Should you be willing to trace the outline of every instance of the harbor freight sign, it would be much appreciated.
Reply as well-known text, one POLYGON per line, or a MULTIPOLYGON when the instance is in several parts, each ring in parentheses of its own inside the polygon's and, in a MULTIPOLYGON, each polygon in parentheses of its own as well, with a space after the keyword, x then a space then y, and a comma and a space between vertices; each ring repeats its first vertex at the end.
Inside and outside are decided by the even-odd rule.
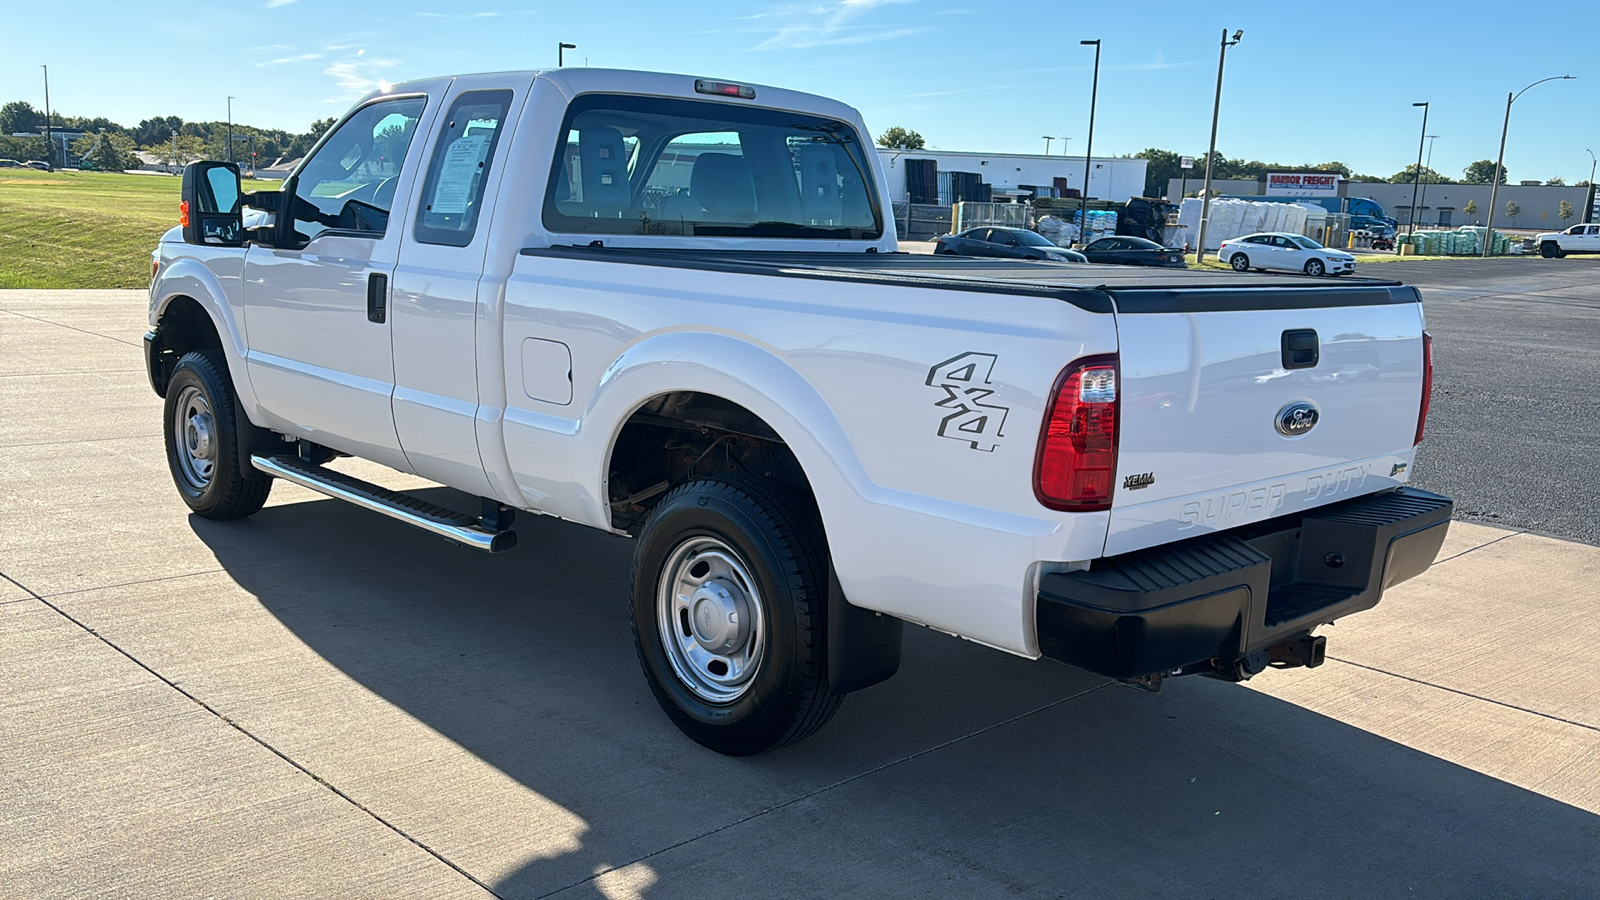
POLYGON ((1274 196, 1337 197, 1340 175, 1336 173, 1269 173, 1266 195, 1274 196))

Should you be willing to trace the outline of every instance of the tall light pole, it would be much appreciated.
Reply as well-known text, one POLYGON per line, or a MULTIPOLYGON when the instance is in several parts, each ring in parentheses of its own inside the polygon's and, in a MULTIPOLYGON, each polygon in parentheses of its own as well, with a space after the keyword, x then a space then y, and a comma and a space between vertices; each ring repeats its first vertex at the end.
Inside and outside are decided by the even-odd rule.
POLYGON ((48 83, 48 65, 42 65, 44 72, 45 110, 45 132, 47 155, 47 171, 53 172, 54 148, 50 130, 51 122, 48 83))
POLYGON ((1086 204, 1089 197, 1090 174, 1092 163, 1092 145, 1093 131, 1097 98, 1098 72, 1101 49, 1101 40, 1080 40, 1080 44, 1086 46, 1091 45, 1095 46, 1095 59, 1091 98, 1091 106, 1086 151, 1085 173, 1084 186, 1080 207, 1085 214, 1081 217, 1086 230, 1087 225, 1086 204))
POLYGON ((572 43, 558 42, 558 67, 564 66, 564 49, 576 49, 576 45, 572 43))
POLYGON ((1050 143, 1056 138, 1053 136, 1046 135, 1042 138, 1046 141, 1045 155, 1048 156, 1050 151, 1050 143))
POLYGON ((1068 149, 1069 151, 1071 137, 1065 137, 1060 139, 1063 140, 1063 155, 1064 157, 1069 155, 1068 149))
POLYGON ((226 158, 229 163, 233 162, 233 144, 234 140, 231 111, 231 101, 236 98, 232 96, 227 97, 228 113, 228 137, 226 158))
POLYGON ((1537 81, 1515 93, 1508 93, 1508 97, 1499 151, 1491 187, 1491 196, 1486 218, 1486 230, 1482 258, 1488 258, 1492 245, 1492 228, 1498 185, 1502 177, 1504 148, 1506 141, 1512 104, 1525 92, 1535 86, 1552 80, 1573 80, 1575 76, 1566 75, 1562 76, 1554 76, 1537 81))
POLYGON ((1589 189, 1587 195, 1587 206, 1584 212, 1584 222, 1588 223, 1592 222, 1593 216, 1593 209, 1595 202, 1595 190, 1594 181, 1595 177, 1597 160, 1593 151, 1586 148, 1586 150, 1591 156, 1592 163, 1591 168, 1591 176, 1589 180, 1589 189))
POLYGON ((1198 265, 1203 260, 1205 236, 1209 220, 1209 209, 1211 198, 1212 172, 1215 149, 1226 50, 1241 41, 1243 30, 1236 30, 1230 42, 1226 28, 1223 28, 1222 35, 1213 116, 1209 148, 1206 158, 1205 178, 1202 194, 1202 210, 1196 249, 1196 261, 1198 265))
POLYGON ((1418 210, 1418 193, 1423 162, 1423 151, 1426 140, 1426 124, 1430 105, 1428 101, 1419 103, 1412 103, 1413 107, 1422 107, 1424 111, 1416 168, 1414 172, 1414 186, 1408 235, 1414 234, 1418 210))
MULTIPOLYGON (((1426 161, 1423 165, 1424 168, 1431 171, 1431 158, 1433 147, 1433 142, 1439 136, 1430 134, 1425 136, 1427 143, 1427 152, 1426 161)), ((1427 182, 1422 182, 1420 206, 1414 205, 1413 210, 1425 208, 1426 202, 1426 194, 1427 182)))

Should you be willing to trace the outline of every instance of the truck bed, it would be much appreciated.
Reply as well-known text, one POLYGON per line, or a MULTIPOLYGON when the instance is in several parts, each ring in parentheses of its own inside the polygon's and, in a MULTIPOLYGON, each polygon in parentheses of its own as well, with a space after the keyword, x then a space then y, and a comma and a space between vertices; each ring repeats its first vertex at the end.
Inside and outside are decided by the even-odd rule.
POLYGON ((900 285, 939 289, 1044 296, 1066 301, 1092 312, 1148 313, 1362 306, 1418 302, 1417 290, 1394 280, 1346 277, 1337 280, 1292 274, 1241 273, 1206 269, 1176 269, 898 253, 837 253, 616 248, 589 246, 555 246, 520 250, 526 256, 575 259, 741 274, 900 285))

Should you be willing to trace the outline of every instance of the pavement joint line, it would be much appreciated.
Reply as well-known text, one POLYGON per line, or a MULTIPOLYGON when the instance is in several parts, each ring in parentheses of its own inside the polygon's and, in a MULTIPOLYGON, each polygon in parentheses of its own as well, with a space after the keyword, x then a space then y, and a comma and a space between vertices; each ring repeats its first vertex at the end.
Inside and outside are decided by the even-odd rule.
POLYGON ((27 319, 64 328, 88 335, 102 338, 134 347, 140 346, 135 342, 129 341, 107 335, 94 332, 50 320, 29 315, 6 309, 0 309, 1 312, 27 319))
POLYGON ((0 571, 0 578, 16 586, 63 618, 98 640, 222 722, 285 762, 395 834, 412 844, 499 900, 507 900, 486 883, 426 844, 406 832, 255 734, 163 675, 128 651, 10 576, 0 571))
POLYGON ((1046 711, 1104 688, 1115 682, 1106 681, 1093 686, 959 736, 871 768, 753 813, 618 865, 608 867, 587 877, 536 896, 533 900, 541 900, 591 882, 603 876, 661 855, 844 786, 899 765, 1046 711))
MULTIPOLYGON (((42 598, 59 598, 88 593, 189 578, 206 575, 229 572, 227 568, 220 567, 172 575, 161 576, 118 583, 56 591, 38 595, 42 598)), ((271 564, 267 563, 247 568, 259 568, 271 564)))
POLYGON ((34 372, 10 373, 0 373, 0 378, 21 377, 55 377, 64 376, 122 374, 142 373, 143 369, 135 368, 127 369, 68 371, 34 372))
POLYGON ((1330 655, 1326 659, 1432 688, 1554 721, 1593 731, 1600 732, 1600 726, 1572 720, 1443 685, 1330 655))
POLYGON ((1513 537, 1528 533, 1520 530, 1513 530, 1508 533, 1485 543, 1464 550, 1445 558, 1435 560, 1432 565, 1436 567, 1444 563, 1488 547, 1513 537))
POLYGON ((67 444, 79 444, 110 441, 164 437, 162 433, 154 434, 121 435, 95 439, 82 438, 69 440, 14 444, 0 444, 0 451, 16 448, 48 446, 67 444))

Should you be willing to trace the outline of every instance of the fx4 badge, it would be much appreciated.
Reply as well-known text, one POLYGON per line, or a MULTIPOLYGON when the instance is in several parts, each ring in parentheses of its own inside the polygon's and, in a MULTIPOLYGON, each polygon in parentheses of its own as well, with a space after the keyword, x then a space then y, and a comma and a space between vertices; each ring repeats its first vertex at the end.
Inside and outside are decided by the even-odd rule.
POLYGON ((968 352, 932 366, 925 384, 941 389, 945 395, 934 405, 949 412, 941 419, 938 436, 967 442, 973 450, 992 452, 1003 437, 1003 425, 1010 408, 985 401, 996 392, 988 386, 997 356, 992 354, 968 352))
POLYGON ((1155 483, 1155 477, 1153 473, 1144 473, 1125 476, 1122 487, 1127 490, 1136 490, 1148 487, 1155 483))

